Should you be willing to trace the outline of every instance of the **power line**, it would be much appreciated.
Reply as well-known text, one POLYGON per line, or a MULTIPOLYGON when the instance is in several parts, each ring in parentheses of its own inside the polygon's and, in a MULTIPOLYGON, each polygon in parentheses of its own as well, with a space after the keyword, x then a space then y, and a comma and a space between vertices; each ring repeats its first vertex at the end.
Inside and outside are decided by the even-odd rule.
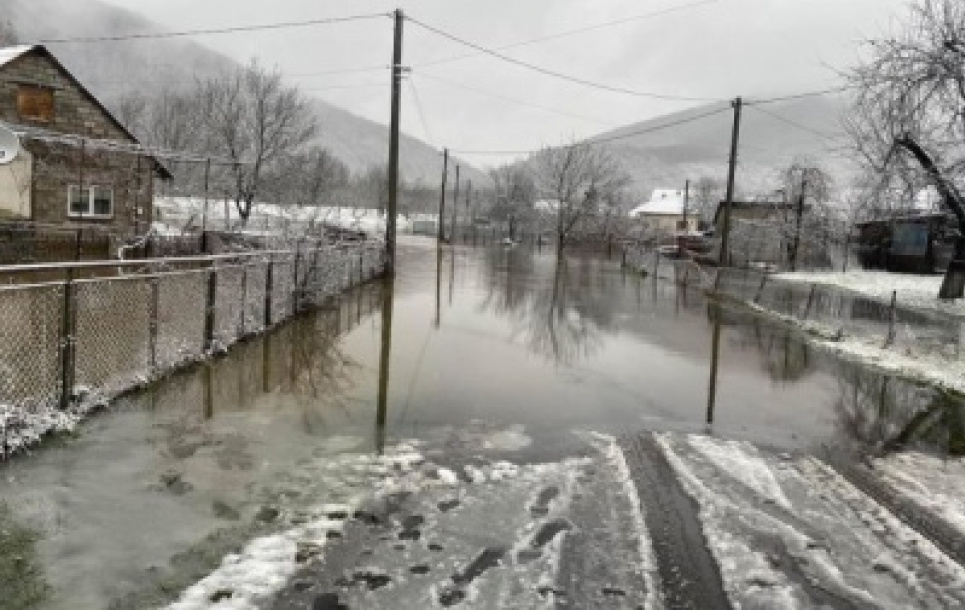
POLYGON ((810 97, 816 97, 835 93, 839 93, 856 88, 847 85, 837 87, 811 91, 800 93, 754 100, 754 99, 745 102, 745 105, 749 105, 753 106, 774 103, 799 99, 810 97))
POLYGON ((347 74, 380 71, 390 70, 392 68, 387 65, 382 65, 378 66, 371 66, 351 68, 333 69, 300 73, 285 73, 289 77, 309 77, 329 75, 347 74))
MULTIPOLYGON (((605 137, 593 137, 583 140, 588 143, 594 144, 611 142, 636 136, 655 132, 696 121, 730 111, 730 107, 726 106, 681 119, 628 132, 605 137)), ((537 153, 541 149, 515 150, 466 150, 450 149, 450 152, 466 155, 520 155, 537 153)), ((558 146, 552 148, 564 148, 558 146)))
POLYGON ((426 120, 426 116, 419 96, 416 90, 414 82, 412 78, 407 79, 413 98, 419 119, 427 141, 434 149, 436 147, 426 120))
POLYGON ((191 36, 228 34, 244 32, 298 28, 365 20, 377 18, 391 17, 390 13, 373 13, 348 16, 273 23, 221 28, 188 30, 169 32, 146 33, 110 36, 46 39, 39 41, 43 44, 92 43, 174 38, 191 36))
POLYGON ((774 119, 816 136, 821 139, 830 141, 836 139, 830 135, 811 128, 798 122, 775 113, 758 106, 754 106, 753 109, 758 112, 762 113, 774 119))
MULTIPOLYGON (((574 35, 643 20, 719 2, 721 0, 703 0, 701 1, 652 12, 631 16, 564 31, 497 47, 493 50, 502 51, 527 46, 574 35)), ((478 56, 481 53, 472 53, 429 61, 413 66, 417 68, 432 66, 450 63, 478 56)))
POLYGON ((597 119, 529 102, 512 98, 486 91, 461 83, 456 82, 434 75, 427 74, 419 71, 418 75, 450 86, 472 92, 476 94, 501 100, 509 103, 532 108, 559 115, 582 120, 608 126, 613 126, 613 124, 597 119))
POLYGON ((430 32, 511 64, 552 77, 596 89, 639 97, 675 101, 724 101, 718 98, 683 96, 639 91, 603 84, 572 76, 513 58, 494 50, 464 39, 408 16, 407 20, 430 32))

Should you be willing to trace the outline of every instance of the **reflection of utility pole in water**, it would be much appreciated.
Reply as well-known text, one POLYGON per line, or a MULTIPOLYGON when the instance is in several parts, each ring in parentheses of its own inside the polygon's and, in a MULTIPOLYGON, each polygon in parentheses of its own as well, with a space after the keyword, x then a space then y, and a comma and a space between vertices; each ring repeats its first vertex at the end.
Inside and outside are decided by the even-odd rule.
POLYGON ((450 251, 450 265, 449 288, 449 305, 451 308, 453 301, 453 297, 455 270, 455 258, 456 254, 455 250, 451 248, 450 251))
POLYGON ((711 305, 710 312, 714 324, 712 340, 711 365, 706 418, 706 424, 713 425, 716 399, 720 341, 721 329, 721 312, 718 306, 711 305))
POLYGON ((394 279, 390 278, 382 284, 382 314, 381 347, 379 365, 379 379, 377 405, 377 414, 375 436, 375 445, 377 452, 381 455, 384 451, 386 430, 388 387, 389 380, 392 330, 392 322, 394 295, 394 279))
POLYGON ((205 421, 213 418, 214 409, 213 402, 213 394, 212 365, 209 363, 204 363, 202 370, 203 400, 203 413, 205 421))
POLYGON ((436 290, 435 309, 436 313, 435 318, 434 325, 437 330, 440 326, 441 320, 441 277, 442 255, 442 249, 437 246, 436 253, 436 290))

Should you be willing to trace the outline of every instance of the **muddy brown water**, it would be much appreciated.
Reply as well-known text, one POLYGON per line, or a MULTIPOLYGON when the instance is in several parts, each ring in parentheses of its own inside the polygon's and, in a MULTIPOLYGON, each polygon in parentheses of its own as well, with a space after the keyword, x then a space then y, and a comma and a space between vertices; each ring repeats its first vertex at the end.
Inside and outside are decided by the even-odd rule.
POLYGON ((550 254, 523 248, 436 248, 431 241, 404 240, 396 280, 371 283, 345 294, 340 300, 234 348, 224 357, 173 376, 152 388, 120 399, 110 412, 91 418, 73 437, 54 440, 41 449, 0 466, 0 499, 8 508, 0 517, 36 536, 20 535, 26 560, 17 564, 24 587, 47 585, 42 608, 151 607, 204 575, 224 554, 252 536, 272 529, 258 520, 280 495, 305 495, 305 502, 326 500, 290 483, 289 475, 346 452, 369 453, 404 439, 422 439, 438 453, 463 450, 494 451, 518 461, 554 460, 581 450, 575 430, 618 434, 645 430, 704 431, 791 451, 811 451, 860 441, 875 448, 920 444, 954 450, 956 440, 948 425, 961 413, 961 399, 890 378, 813 350, 798 336, 739 309, 717 307, 697 291, 621 270, 619 259, 584 253, 559 262, 550 254))

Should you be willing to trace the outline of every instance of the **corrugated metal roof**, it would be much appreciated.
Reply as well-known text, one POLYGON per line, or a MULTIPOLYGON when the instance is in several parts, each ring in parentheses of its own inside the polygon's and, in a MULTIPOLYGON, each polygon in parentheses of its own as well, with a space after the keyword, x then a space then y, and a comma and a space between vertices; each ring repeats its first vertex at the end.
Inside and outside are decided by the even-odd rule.
POLYGON ((35 45, 20 45, 18 46, 6 47, 0 48, 0 67, 1 67, 25 54, 31 52, 38 47, 35 45))

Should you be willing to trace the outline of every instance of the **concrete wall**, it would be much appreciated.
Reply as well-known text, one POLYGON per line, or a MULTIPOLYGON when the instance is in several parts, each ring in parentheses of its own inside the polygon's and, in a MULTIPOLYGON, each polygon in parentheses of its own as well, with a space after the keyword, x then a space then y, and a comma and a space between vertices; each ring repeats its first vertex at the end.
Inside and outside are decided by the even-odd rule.
POLYGON ((18 156, 12 163, 5 165, 0 165, 0 220, 10 218, 19 219, 30 218, 32 213, 31 199, 32 195, 31 189, 33 162, 33 157, 28 151, 22 150, 18 156))
MULTIPOLYGON (((124 233, 143 232, 150 225, 153 196, 154 164, 152 160, 126 154, 86 151, 83 155, 79 146, 25 139, 21 145, 33 156, 31 220, 44 223, 78 225, 99 225, 124 233), (114 197, 114 215, 108 218, 69 217, 68 212, 68 187, 82 182, 86 186, 95 185, 113 188, 114 197)), ((10 123, 96 139, 110 139, 130 143, 131 139, 94 100, 72 81, 68 74, 41 52, 35 50, 0 67, 0 120, 10 123), (21 83, 47 86, 54 90, 54 117, 48 122, 27 120, 18 114, 17 95, 21 83)), ((11 207, 11 203, 3 199, 0 207, 11 207)))

